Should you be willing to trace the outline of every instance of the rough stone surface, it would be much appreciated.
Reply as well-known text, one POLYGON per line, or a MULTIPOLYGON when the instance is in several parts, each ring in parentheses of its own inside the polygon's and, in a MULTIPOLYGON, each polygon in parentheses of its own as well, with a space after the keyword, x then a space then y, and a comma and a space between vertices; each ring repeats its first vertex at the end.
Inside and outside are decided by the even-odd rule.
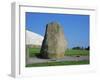
POLYGON ((57 23, 56 22, 52 22, 46 25, 46 29, 44 39, 42 43, 41 51, 40 52, 42 57, 45 58, 63 58, 64 56, 65 51, 67 47, 67 44, 64 34, 62 27, 57 23))

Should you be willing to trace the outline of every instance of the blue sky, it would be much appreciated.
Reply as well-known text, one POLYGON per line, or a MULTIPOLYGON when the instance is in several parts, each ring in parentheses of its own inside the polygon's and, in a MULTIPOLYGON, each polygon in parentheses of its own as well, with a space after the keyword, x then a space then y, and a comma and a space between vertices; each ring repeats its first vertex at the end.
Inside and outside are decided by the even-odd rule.
POLYGON ((26 29, 39 34, 43 36, 44 36, 45 32, 46 24, 54 21, 57 22, 63 27, 65 36, 68 42, 68 48, 72 48, 73 47, 78 46, 82 47, 81 46, 85 47, 89 46, 89 15, 81 15, 77 14, 79 15, 71 14, 59 14, 43 13, 36 13, 26 12, 26 29))

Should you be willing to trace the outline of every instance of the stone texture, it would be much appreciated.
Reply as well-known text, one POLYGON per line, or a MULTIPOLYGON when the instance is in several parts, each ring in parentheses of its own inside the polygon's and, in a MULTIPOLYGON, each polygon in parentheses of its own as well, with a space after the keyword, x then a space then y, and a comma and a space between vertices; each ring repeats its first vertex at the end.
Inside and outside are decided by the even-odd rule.
POLYGON ((57 23, 56 22, 52 22, 46 25, 46 29, 44 39, 42 43, 42 45, 40 53, 43 58, 63 58, 65 53, 66 47, 67 49, 67 44, 64 34, 62 27, 57 23))

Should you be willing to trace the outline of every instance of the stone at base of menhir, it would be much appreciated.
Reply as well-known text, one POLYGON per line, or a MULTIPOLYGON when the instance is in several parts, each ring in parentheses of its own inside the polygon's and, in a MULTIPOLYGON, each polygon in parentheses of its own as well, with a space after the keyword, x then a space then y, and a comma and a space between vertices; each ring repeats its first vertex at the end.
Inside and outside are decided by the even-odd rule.
POLYGON ((48 58, 53 59, 53 58, 58 59, 65 57, 64 56, 64 54, 59 54, 55 53, 57 54, 51 53, 53 54, 48 54, 48 58))
POLYGON ((64 58, 64 54, 63 53, 61 54, 54 53, 48 54, 44 53, 39 55, 41 58, 50 59, 59 59, 64 58))

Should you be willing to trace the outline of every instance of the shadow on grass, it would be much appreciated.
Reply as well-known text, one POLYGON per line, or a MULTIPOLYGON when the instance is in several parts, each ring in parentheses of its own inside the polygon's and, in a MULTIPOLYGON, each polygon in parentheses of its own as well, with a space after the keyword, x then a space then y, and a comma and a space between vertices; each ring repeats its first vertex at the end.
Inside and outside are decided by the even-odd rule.
POLYGON ((40 53, 35 53, 35 55, 34 56, 41 59, 49 59, 47 56, 47 54, 43 55, 40 53))

